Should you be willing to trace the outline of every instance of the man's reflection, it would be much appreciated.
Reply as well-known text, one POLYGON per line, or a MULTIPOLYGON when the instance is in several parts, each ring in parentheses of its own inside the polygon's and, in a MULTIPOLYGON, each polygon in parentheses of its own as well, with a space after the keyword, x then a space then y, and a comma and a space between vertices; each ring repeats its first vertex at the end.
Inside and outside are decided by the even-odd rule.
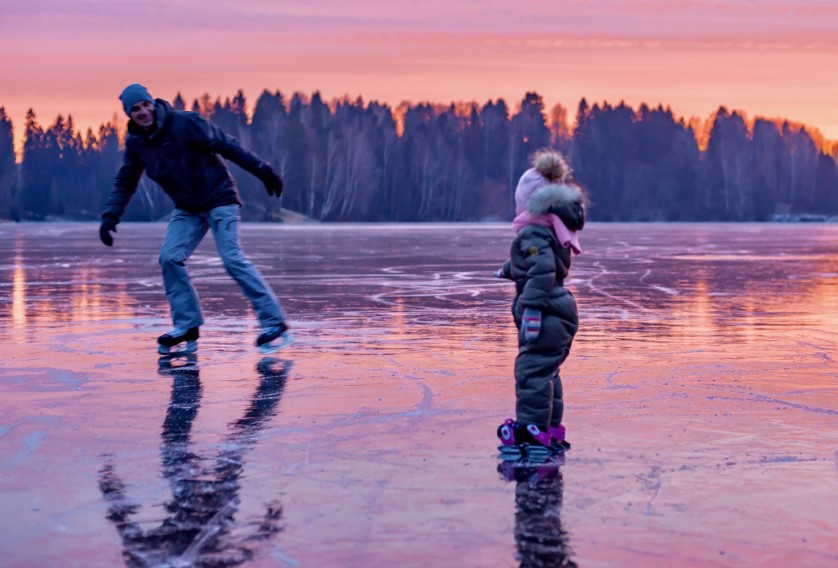
POLYGON ((248 544, 266 539, 280 530, 281 506, 277 503, 268 504, 263 516, 249 521, 236 523, 235 517, 239 504, 240 481, 246 452, 255 445, 259 432, 275 413, 284 388, 290 363, 270 358, 263 359, 257 367, 261 380, 243 417, 229 425, 231 431, 221 445, 222 450, 214 462, 189 450, 191 429, 199 408, 202 392, 196 355, 192 354, 182 363, 175 358, 160 359, 159 374, 173 378, 171 400, 163 425, 161 451, 162 473, 171 485, 172 499, 164 505, 168 515, 158 527, 144 531, 138 523, 131 519, 141 508, 128 500, 124 485, 116 473, 113 463, 107 463, 99 473, 99 486, 105 499, 109 504, 108 519, 113 522, 123 541, 125 562, 132 567, 161 566, 236 566, 252 558, 254 553, 248 544))
POLYGON ((502 462, 498 467, 498 471, 503 479, 516 482, 515 499, 515 526, 514 533, 521 568, 554 567, 577 567, 576 562, 572 560, 568 532, 562 527, 561 515, 563 495, 563 480, 560 468, 563 456, 559 456, 558 462, 543 464, 539 467, 527 466, 514 462, 502 462))

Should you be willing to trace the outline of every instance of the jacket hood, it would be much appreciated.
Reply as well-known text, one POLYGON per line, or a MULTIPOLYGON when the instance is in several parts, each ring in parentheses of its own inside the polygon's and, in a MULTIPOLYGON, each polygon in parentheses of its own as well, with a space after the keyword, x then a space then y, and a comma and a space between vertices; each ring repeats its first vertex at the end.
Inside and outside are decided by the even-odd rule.
POLYGON ((540 186, 531 193, 525 203, 525 210, 534 215, 540 215, 564 206, 583 205, 584 200, 582 190, 578 186, 562 183, 560 184, 549 184, 540 186))
POLYGON ((158 136, 164 129, 168 127, 168 119, 172 109, 171 105, 166 101, 159 98, 155 100, 155 129, 150 132, 137 125, 133 120, 129 120, 127 128, 129 135, 142 137, 146 137, 152 139, 158 136))

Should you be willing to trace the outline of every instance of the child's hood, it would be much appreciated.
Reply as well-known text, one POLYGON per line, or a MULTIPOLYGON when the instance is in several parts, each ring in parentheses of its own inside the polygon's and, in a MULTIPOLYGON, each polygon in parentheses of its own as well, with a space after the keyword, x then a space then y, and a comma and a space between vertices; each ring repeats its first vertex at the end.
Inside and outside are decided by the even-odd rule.
POLYGON ((533 191, 529 196, 525 204, 526 211, 534 215, 540 215, 558 209, 565 207, 583 204, 583 195, 581 190, 578 186, 561 183, 543 185, 533 191))

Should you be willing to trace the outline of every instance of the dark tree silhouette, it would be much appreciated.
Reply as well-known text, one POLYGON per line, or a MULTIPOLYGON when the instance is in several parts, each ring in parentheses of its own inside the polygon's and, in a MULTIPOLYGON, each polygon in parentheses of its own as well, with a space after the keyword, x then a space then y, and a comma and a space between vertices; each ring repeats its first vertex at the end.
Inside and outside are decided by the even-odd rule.
POLYGON ((483 190, 484 202, 487 209, 483 216, 505 219, 511 218, 514 214, 514 202, 513 195, 515 181, 509 158, 511 145, 510 136, 509 110, 504 100, 500 99, 495 103, 488 101, 480 111, 480 119, 483 126, 483 160, 485 164, 483 190))
POLYGON ((4 107, 0 107, 0 217, 19 221, 19 214, 17 200, 17 186, 18 170, 16 164, 14 145, 13 125, 4 107))
MULTIPOLYGON (((779 119, 748 120, 743 113, 721 107, 708 121, 677 119, 669 108, 642 105, 636 110, 624 104, 579 102, 572 131, 565 107, 556 104, 547 115, 541 95, 528 91, 513 112, 504 100, 444 105, 402 103, 395 111, 383 104, 347 98, 325 102, 317 91, 310 98, 297 92, 288 101, 280 91, 261 93, 250 117, 244 93, 240 90, 231 98, 201 96, 189 106, 281 171, 286 184, 281 206, 320 221, 447 221, 510 220, 514 215, 514 189, 535 150, 553 146, 569 156, 574 179, 587 188, 591 221, 762 221, 785 215, 835 215, 838 211, 835 148, 818 132, 779 119)), ((24 145, 21 165, 17 166, 9 143, 14 126, 0 108, 0 217, 15 219, 96 219, 120 162, 119 131, 109 123, 81 137, 69 117, 58 116, 45 131, 30 110, 23 128, 24 145)), ((275 221, 281 219, 279 202, 268 197, 259 181, 231 165, 244 201, 244 220, 275 221)), ((135 221, 160 219, 170 211, 170 201, 153 182, 143 177, 123 219, 135 221)), ((179 92, 172 103, 176 109, 188 107, 179 92)))
POLYGON ((20 199, 21 217, 27 219, 43 219, 52 212, 49 207, 49 189, 52 177, 51 167, 47 151, 45 147, 45 134, 33 110, 29 109, 26 115, 24 127, 24 134, 23 157, 21 168, 21 190, 20 199))

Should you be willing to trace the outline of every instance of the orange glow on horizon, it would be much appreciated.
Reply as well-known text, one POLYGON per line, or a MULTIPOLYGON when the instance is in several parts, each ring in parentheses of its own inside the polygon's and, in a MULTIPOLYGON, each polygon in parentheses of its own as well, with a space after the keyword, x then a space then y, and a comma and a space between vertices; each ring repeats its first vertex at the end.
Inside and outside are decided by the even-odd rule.
POLYGON ((251 109, 262 90, 280 90, 283 94, 320 92, 324 100, 364 98, 397 109, 405 101, 447 105, 503 99, 513 109, 530 90, 542 95, 547 110, 561 103, 572 117, 580 100, 670 107, 676 116, 705 120, 720 108, 742 109, 750 116, 784 117, 829 140, 838 140, 838 76, 831 72, 838 61, 838 8, 804 1, 793 6, 771 0, 756 7, 739 3, 651 2, 588 2, 573 0, 563 3, 561 17, 549 18, 542 3, 524 2, 515 6, 489 0, 478 13, 458 5, 432 3, 415 7, 409 15, 396 5, 376 1, 350 7, 326 0, 313 6, 287 6, 282 3, 251 3, 230 11, 230 3, 208 0, 197 15, 192 4, 173 0, 164 7, 138 6, 136 12, 154 16, 160 27, 153 41, 133 24, 138 15, 117 7, 85 13, 89 5, 62 10, 62 19, 48 12, 37 13, 41 26, 35 34, 29 25, 34 8, 19 7, 4 15, 7 34, 0 35, 0 72, 5 79, 0 99, 14 122, 17 145, 20 149, 24 114, 32 107, 43 126, 59 115, 72 115, 81 133, 114 119, 125 120, 116 95, 126 83, 141 82, 156 96, 171 100, 180 91, 188 103, 205 93, 224 99, 243 89, 251 109), (158 17, 157 9, 164 9, 168 17, 158 17), (276 24, 294 20, 294 26, 276 24))

